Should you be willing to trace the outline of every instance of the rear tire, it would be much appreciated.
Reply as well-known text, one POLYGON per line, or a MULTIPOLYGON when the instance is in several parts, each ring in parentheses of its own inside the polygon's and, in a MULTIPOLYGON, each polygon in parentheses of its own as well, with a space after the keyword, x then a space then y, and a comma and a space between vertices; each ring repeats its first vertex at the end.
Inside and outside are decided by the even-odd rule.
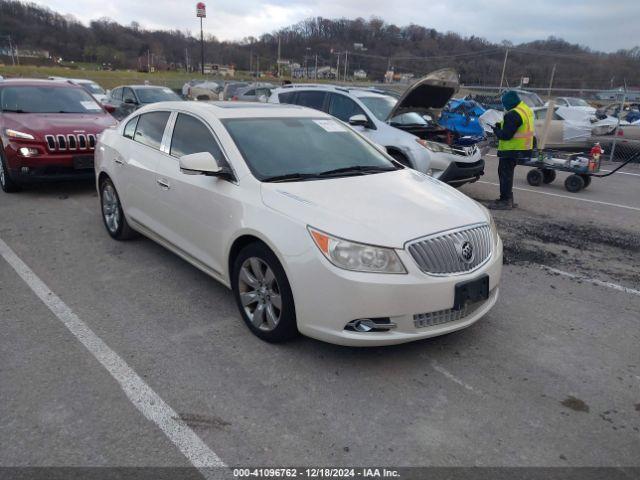
POLYGON ((532 186, 539 186, 542 184, 543 180, 543 173, 541 170, 537 169, 531 169, 527 174, 527 182, 532 186))
POLYGON ((241 250, 233 263, 231 275, 231 281, 235 299, 242 318, 249 329, 258 337, 268 342, 275 343, 284 342, 299 336, 297 325, 293 295, 285 272, 276 255, 263 243, 257 242, 248 245, 241 250))
POLYGON ((126 240, 137 237, 137 233, 129 226, 123 211, 118 194, 110 178, 106 178, 100 182, 100 202, 103 222, 107 231, 111 237, 117 240, 126 240))
POLYGON ((3 153, 2 148, 0 145, 0 187, 4 192, 9 193, 14 193, 20 191, 21 189, 20 185, 15 182, 10 176, 7 164, 5 160, 4 151, 3 153))
POLYGON ((584 183, 584 187, 582 188, 586 188, 590 185, 591 181, 591 177, 590 175, 582 174, 579 176, 583 179, 584 183))
POLYGON ((585 186, 585 182, 581 176, 573 174, 566 178, 564 183, 566 190, 572 193, 575 193, 581 190, 585 186))

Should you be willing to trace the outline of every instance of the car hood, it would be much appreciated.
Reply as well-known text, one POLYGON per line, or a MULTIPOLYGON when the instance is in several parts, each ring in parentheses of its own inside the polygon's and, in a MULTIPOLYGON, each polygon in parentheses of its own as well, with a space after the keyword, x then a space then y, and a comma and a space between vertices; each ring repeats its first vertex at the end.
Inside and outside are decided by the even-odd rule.
POLYGON ((420 79, 413 84, 405 91, 389 114, 387 120, 403 113, 412 112, 425 113, 429 113, 435 110, 442 109, 456 92, 459 86, 459 75, 454 69, 446 68, 435 71, 420 79))
POLYGON ((8 113, 2 113, 4 127, 11 128, 36 135, 64 133, 65 134, 73 132, 77 130, 81 133, 91 133, 96 134, 111 126, 116 125, 116 120, 110 115, 101 112, 93 114, 32 114, 8 113))
POLYGON ((407 241, 441 231, 476 223, 489 221, 487 214, 478 204, 453 188, 426 175, 410 169, 403 169, 394 172, 312 181, 277 183, 261 183, 262 198, 265 205, 292 218, 339 237, 355 241, 397 248, 402 248, 407 241))

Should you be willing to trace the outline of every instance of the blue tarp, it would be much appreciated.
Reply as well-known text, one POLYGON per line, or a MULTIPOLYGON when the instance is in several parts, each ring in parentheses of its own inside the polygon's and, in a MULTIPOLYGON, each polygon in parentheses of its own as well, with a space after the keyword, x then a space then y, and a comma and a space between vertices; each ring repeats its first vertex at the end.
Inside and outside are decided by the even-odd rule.
POLYGON ((484 131, 477 118, 486 111, 479 103, 473 100, 457 99, 451 99, 442 112, 439 121, 440 125, 463 136, 475 136, 484 137, 484 131))

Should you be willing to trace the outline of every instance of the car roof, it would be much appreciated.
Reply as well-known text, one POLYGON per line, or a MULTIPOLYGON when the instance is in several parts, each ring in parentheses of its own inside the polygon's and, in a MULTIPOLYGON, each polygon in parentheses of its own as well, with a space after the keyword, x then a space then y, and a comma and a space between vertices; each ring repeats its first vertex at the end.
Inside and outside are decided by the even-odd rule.
POLYGON ((120 85, 113 88, 130 88, 137 89, 154 88, 158 88, 163 89, 167 88, 171 90, 170 88, 162 85, 155 85, 135 84, 129 84, 125 85, 120 85))
POLYGON ((306 84, 291 84, 280 87, 276 89, 277 93, 282 93, 288 91, 311 90, 327 91, 338 92, 352 95, 356 97, 380 97, 391 96, 390 94, 384 91, 369 87, 350 87, 328 84, 306 84))
POLYGON ((12 78, 10 79, 5 79, 0 82, 0 86, 12 85, 23 86, 48 86, 56 88, 75 88, 77 89, 82 88, 75 84, 65 80, 34 79, 24 78, 12 78))
POLYGON ((302 117, 325 118, 334 118, 323 112, 317 110, 299 106, 286 104, 278 104, 247 102, 194 101, 194 102, 173 101, 171 102, 158 102, 139 109, 136 113, 143 113, 155 111, 170 110, 182 111, 187 113, 191 113, 205 118, 210 117, 221 119, 230 118, 255 118, 302 117))

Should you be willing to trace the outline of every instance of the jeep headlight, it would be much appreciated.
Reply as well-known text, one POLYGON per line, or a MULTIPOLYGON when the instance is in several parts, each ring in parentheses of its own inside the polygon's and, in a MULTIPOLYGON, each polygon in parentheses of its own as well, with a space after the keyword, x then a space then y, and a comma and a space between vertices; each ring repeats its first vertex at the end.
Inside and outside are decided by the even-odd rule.
POLYGON ((362 272, 385 273, 401 274, 408 273, 394 249, 376 246, 345 240, 315 229, 307 227, 316 245, 327 259, 334 265, 340 268, 348 270, 362 272))
POLYGON ((6 128, 5 132, 8 137, 13 139, 34 140, 34 136, 28 133, 15 130, 6 128))
POLYGON ((425 140, 420 138, 416 138, 417 143, 418 143, 425 148, 433 152, 453 153, 453 150, 447 145, 442 143, 425 140))

